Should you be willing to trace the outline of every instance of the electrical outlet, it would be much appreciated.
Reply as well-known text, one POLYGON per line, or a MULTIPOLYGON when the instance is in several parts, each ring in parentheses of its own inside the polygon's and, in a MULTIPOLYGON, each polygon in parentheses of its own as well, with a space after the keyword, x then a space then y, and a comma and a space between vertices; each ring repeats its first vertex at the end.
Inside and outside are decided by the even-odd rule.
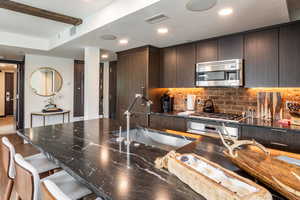
POLYGON ((200 99, 197 99, 197 105, 204 105, 204 100, 200 99))

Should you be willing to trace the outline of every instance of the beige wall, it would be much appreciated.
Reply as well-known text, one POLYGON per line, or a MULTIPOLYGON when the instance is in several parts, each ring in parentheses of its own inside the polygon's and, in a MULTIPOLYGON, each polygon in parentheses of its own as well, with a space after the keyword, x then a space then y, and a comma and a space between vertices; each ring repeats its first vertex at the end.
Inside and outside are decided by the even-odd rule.
MULTIPOLYGON (((59 97, 56 98, 55 102, 61 109, 71 110, 71 122, 73 119, 73 107, 74 73, 74 60, 72 59, 63 58, 46 56, 27 54, 25 61, 25 123, 25 128, 30 127, 30 112, 40 112, 44 107, 47 103, 48 98, 36 95, 32 90, 30 86, 30 77, 33 72, 39 68, 44 67, 48 67, 53 68, 58 71, 61 75, 63 79, 63 85, 61 90, 58 94, 59 97)), ((53 116, 49 117, 48 116, 46 121, 47 125, 52 124, 57 124, 62 123, 62 116, 53 116)), ((33 121, 33 127, 42 126, 42 119, 39 117, 35 117, 33 121)))

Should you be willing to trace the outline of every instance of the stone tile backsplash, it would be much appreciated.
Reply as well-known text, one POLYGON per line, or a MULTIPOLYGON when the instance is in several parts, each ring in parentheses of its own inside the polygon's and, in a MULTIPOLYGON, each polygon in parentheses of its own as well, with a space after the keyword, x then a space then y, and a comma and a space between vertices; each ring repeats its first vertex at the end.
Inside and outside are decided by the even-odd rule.
MULTIPOLYGON (((185 100, 188 94, 193 94, 197 96, 197 100, 201 100, 199 101, 202 102, 207 99, 212 99, 214 103, 216 112, 220 112, 240 114, 250 108, 257 110, 257 92, 280 92, 282 96, 283 100, 283 115, 285 119, 290 117, 287 110, 286 111, 285 102, 288 101, 300 102, 300 88, 253 88, 249 89, 245 88, 171 88, 167 90, 174 98, 174 111, 181 111, 186 110, 186 102, 185 100)), ((196 111, 202 111, 203 104, 196 104, 196 111)))

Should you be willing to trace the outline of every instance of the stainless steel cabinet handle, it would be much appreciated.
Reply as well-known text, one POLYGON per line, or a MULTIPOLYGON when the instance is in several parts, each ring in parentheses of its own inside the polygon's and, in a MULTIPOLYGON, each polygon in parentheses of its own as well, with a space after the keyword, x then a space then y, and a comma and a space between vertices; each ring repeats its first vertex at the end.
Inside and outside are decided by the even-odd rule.
POLYGON ((275 142, 271 142, 271 144, 279 146, 282 146, 287 147, 289 145, 280 143, 275 142))
POLYGON ((276 132, 287 133, 287 130, 275 129, 271 129, 271 130, 276 132))

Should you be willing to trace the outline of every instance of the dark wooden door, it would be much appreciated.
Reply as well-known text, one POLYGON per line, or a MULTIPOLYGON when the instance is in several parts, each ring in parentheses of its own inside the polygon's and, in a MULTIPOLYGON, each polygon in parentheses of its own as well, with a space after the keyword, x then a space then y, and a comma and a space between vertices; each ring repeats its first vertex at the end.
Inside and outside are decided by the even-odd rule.
POLYGON ((278 56, 279 46, 279 40, 278 36, 279 34, 278 29, 273 29, 269 30, 256 32, 245 34, 245 87, 278 87, 278 75, 279 77, 278 71, 279 65, 278 61, 279 55, 278 56))
POLYGON ((174 47, 168 47, 170 48, 165 48, 161 50, 161 87, 164 88, 174 88, 177 86, 176 81, 176 48, 174 47))
POLYGON ((196 56, 196 51, 195 44, 193 43, 191 44, 187 44, 179 46, 176 49, 177 54, 176 59, 176 67, 177 65, 176 74, 176 86, 179 87, 187 88, 191 87, 195 87, 195 76, 196 56))
POLYGON ((243 53, 244 47, 244 38, 242 34, 237 35, 228 36, 220 38, 219 37, 218 44, 218 56, 219 60, 239 59, 243 59, 244 57, 243 53))
POLYGON ((297 24, 292 24, 284 26, 280 28, 280 52, 279 83, 280 87, 299 87, 300 85, 300 23, 295 23, 297 24))
POLYGON ((74 117, 80 117, 84 116, 84 62, 80 61, 75 61, 74 66, 74 117))
POLYGON ((202 62, 214 61, 218 60, 218 40, 204 40, 206 41, 201 41, 197 43, 196 51, 197 63, 202 62))
POLYGON ((113 61, 109 63, 109 117, 113 119, 117 118, 116 117, 116 102, 117 84, 117 61, 113 61))
POLYGON ((5 72, 5 115, 13 115, 14 113, 14 73, 12 72, 5 72))
POLYGON ((25 81, 24 77, 25 75, 24 66, 24 62, 17 64, 17 74, 16 99, 16 128, 17 130, 25 128, 24 127, 24 86, 25 81))
POLYGON ((103 92, 104 91, 103 88, 104 84, 103 86, 104 69, 104 63, 100 63, 99 72, 99 115, 103 115, 103 101, 104 97, 103 92))

